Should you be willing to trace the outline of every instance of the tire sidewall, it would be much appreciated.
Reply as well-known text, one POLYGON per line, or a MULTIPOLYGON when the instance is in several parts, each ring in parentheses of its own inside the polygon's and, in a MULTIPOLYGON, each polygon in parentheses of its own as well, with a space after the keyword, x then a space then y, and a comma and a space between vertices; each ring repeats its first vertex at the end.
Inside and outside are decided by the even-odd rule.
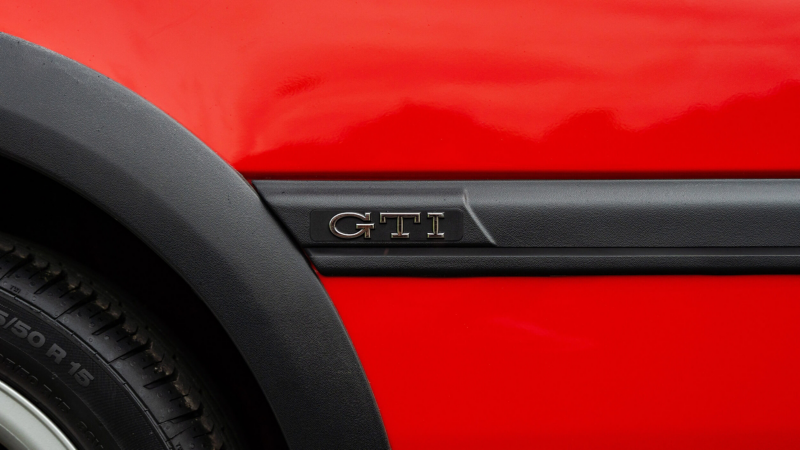
POLYGON ((24 300, 0 288, 0 378, 40 408, 79 449, 130 450, 169 449, 158 427, 126 385, 102 359, 61 324, 24 300))

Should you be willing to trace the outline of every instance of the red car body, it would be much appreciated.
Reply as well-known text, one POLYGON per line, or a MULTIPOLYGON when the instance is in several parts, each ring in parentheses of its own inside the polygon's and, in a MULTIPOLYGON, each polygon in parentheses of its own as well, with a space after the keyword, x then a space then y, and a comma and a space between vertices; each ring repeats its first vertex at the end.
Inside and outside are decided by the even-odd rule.
MULTIPOLYGON (((181 123, 248 179, 404 180, 489 179, 793 178, 800 176, 800 3, 780 1, 493 1, 444 2, 336 1, 332 2, 180 1, 82 1, 61 3, 8 0, 0 4, 0 30, 74 59, 131 89, 181 123)), ((373 390, 393 449, 438 448, 796 448, 800 441, 800 303, 797 299, 800 277, 793 275, 663 276, 400 278, 322 277, 322 281, 348 331, 373 390)))

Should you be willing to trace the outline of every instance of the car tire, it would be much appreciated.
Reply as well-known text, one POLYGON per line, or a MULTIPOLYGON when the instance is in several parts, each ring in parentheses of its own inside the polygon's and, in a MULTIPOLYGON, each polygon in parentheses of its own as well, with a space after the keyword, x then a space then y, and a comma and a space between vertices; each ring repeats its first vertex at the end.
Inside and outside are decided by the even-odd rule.
POLYGON ((47 250, 0 233, 0 381, 11 387, 42 411, 78 449, 126 450, 130 449, 233 450, 241 448, 231 427, 224 422, 224 415, 203 382, 201 374, 193 370, 189 361, 132 299, 101 281, 89 271, 47 250))

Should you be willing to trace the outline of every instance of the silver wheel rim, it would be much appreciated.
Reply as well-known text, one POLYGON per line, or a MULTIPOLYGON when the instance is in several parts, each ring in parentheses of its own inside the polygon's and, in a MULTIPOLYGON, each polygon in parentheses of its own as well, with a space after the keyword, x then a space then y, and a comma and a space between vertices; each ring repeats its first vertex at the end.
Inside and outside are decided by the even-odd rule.
POLYGON ((0 444, 10 450, 76 450, 63 433, 56 427, 54 423, 29 401, 8 385, 0 381, 0 444))

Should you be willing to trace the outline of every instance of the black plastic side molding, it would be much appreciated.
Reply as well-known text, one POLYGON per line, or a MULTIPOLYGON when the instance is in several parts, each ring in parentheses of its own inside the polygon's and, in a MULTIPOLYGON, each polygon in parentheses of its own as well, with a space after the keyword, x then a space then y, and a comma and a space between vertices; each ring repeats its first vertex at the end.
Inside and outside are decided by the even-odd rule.
MULTIPOLYGON (((800 273, 800 180, 773 179, 765 180, 621 180, 539 181, 431 181, 427 182, 255 181, 256 188, 311 258, 320 272, 326 275, 391 275, 434 276, 703 273, 800 273), (369 213, 371 220, 336 221, 344 232, 352 232, 355 226, 371 226, 372 235, 388 237, 397 222, 378 220, 381 214, 391 217, 400 210, 408 215, 420 211, 419 223, 408 218, 403 222, 409 238, 374 239, 363 236, 341 239, 328 232, 328 240, 317 237, 337 212, 369 213), (459 239, 429 239, 433 220, 425 220, 427 211, 459 211, 459 239)), ((443 213, 438 222, 444 223, 455 214, 443 213)))
POLYGON ((291 449, 384 449, 389 447, 382 421, 367 381, 348 336, 330 300, 305 259, 268 211, 250 185, 206 146, 171 118, 126 88, 69 59, 25 41, 0 33, 0 153, 39 171, 84 196, 125 225, 166 260, 190 284, 219 319, 248 362, 267 397, 291 449))

